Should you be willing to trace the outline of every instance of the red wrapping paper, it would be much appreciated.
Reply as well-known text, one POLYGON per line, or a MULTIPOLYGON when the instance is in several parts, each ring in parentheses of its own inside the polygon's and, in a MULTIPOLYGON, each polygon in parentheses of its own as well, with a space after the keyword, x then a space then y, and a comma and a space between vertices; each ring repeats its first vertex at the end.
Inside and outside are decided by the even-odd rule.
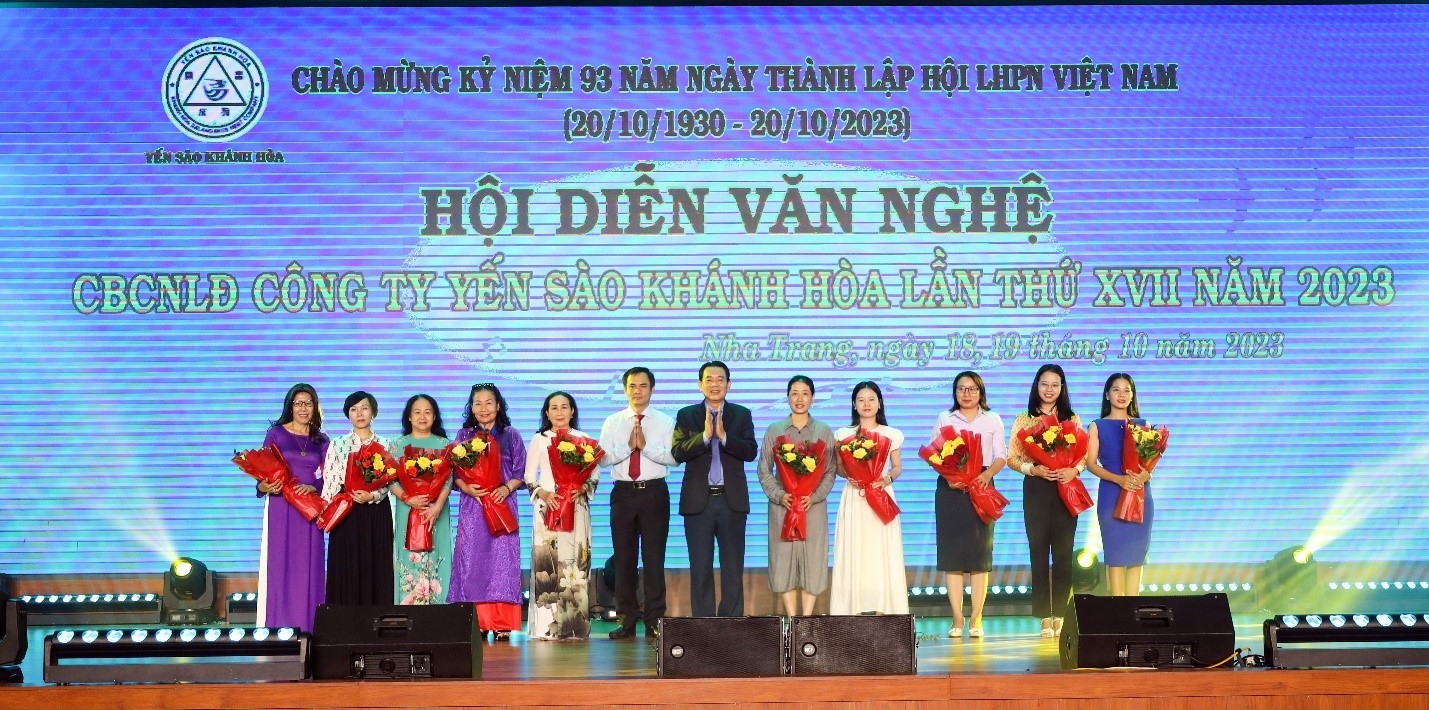
POLYGON ((860 429, 851 436, 839 442, 838 453, 850 480, 859 483, 859 492, 873 511, 885 525, 895 519, 901 511, 886 489, 873 487, 873 483, 883 478, 883 471, 892 450, 892 443, 887 437, 876 432, 860 429), (872 446, 864 445, 864 441, 871 442, 872 446))
MULTIPOLYGON (((1123 442, 1123 472, 1139 470, 1151 472, 1158 463, 1169 442, 1169 431, 1164 425, 1158 429, 1128 422, 1123 442), (1160 439, 1138 446, 1137 433, 1152 431, 1160 433, 1160 439)), ((1139 524, 1144 522, 1145 498, 1145 490, 1143 488, 1133 491, 1122 489, 1113 512, 1113 518, 1139 524)))
MULTIPOLYGON (((1074 467, 1084 458, 1089 442, 1088 434, 1072 421, 1058 421, 1054 415, 1048 414, 1035 419, 1032 425, 1016 432, 1015 436, 1021 443, 1025 456, 1035 463, 1054 470, 1074 467), (1047 435, 1049 431, 1053 432, 1049 442, 1047 435)), ((1079 515, 1092 507, 1093 503, 1083 483, 1077 477, 1065 483, 1058 483, 1059 495, 1071 515, 1079 515)))
POLYGON ((260 483, 281 485, 281 496, 309 522, 319 516, 326 503, 316 491, 305 493, 298 492, 295 488, 299 485, 291 472, 291 468, 276 444, 269 444, 263 448, 235 453, 232 460, 239 469, 260 483))
POLYGON ((969 496, 975 512, 985 524, 990 524, 1002 516, 1009 501, 991 484, 983 485, 978 479, 984 469, 982 465, 983 456, 981 435, 967 430, 957 430, 950 426, 943 426, 934 441, 919 448, 919 456, 946 480, 951 483, 961 484, 969 496), (945 445, 950 442, 954 445, 950 448, 945 445))
POLYGON ((1059 495, 1068 511, 1071 515, 1076 516, 1092 508, 1094 504, 1085 486, 1080 479, 1075 478, 1067 482, 1058 482, 1058 489, 1059 495))
POLYGON ((571 435, 567 430, 557 431, 549 447, 549 455, 556 487, 554 499, 548 504, 544 519, 547 529, 552 531, 569 532, 574 530, 575 500, 589 479, 589 474, 597 465, 604 452, 595 440, 585 437, 571 435))
MULTIPOLYGON (((776 439, 775 463, 780 481, 786 492, 796 499, 811 495, 818 486, 827 468, 826 446, 824 441, 800 442, 781 436, 776 439), (813 469, 808 468, 806 459, 814 459, 813 469), (788 454, 794 454, 794 461, 785 460, 788 454)), ((786 541, 802 541, 807 539, 807 511, 796 503, 786 510, 780 536, 786 541)))
POLYGON ((397 463, 380 443, 375 440, 368 443, 349 455, 344 482, 344 490, 330 501, 316 520, 317 526, 325 532, 331 532, 349 513, 356 502, 352 496, 354 492, 362 491, 371 493, 385 487, 395 480, 397 475, 397 463), (376 460, 381 460, 381 468, 377 467, 376 460))
MULTIPOLYGON (((499 442, 487 432, 482 432, 468 442, 454 443, 448 447, 446 454, 452 465, 456 476, 468 485, 490 491, 504 484, 499 442)), ((481 505, 484 519, 493 537, 517 533, 518 525, 515 516, 504 501, 498 503, 489 493, 477 499, 481 505)))
MULTIPOLYGON (((399 462, 397 480, 407 497, 426 496, 430 502, 435 501, 445 487, 451 475, 451 470, 441 451, 431 451, 408 446, 399 462), (423 460, 430 462, 425 470, 422 465, 423 460)), ((433 533, 432 524, 428 522, 422 510, 411 508, 408 515, 405 549, 415 552, 427 552, 433 549, 433 533)))

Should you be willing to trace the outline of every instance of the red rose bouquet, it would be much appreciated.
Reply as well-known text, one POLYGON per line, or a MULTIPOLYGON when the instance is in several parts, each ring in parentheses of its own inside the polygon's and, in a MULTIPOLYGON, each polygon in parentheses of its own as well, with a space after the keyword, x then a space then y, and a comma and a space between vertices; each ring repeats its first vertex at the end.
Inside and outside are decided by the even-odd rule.
POLYGON ((397 478, 397 463, 380 443, 374 439, 349 455, 344 482, 344 490, 329 502, 316 521, 319 528, 326 532, 331 532, 346 516, 356 502, 352 494, 359 491, 371 493, 384 488, 397 478))
MULTIPOLYGON (((781 436, 776 441, 774 457, 779 480, 786 493, 796 499, 811 495, 818 486, 826 469, 826 446, 824 441, 800 442, 781 436)), ((784 541, 804 541, 807 537, 807 511, 796 502, 792 507, 786 510, 781 534, 784 541)))
MULTIPOLYGON (((1157 428, 1128 421, 1123 442, 1122 462, 1124 471, 1144 470, 1149 473, 1157 465, 1169 442, 1169 430, 1164 426, 1157 428)), ((1122 489, 1113 512, 1114 518, 1133 523, 1144 523, 1145 488, 1133 491, 1122 489)))
MULTIPOLYGON (((441 453, 407 446, 398 466, 397 480, 407 497, 426 496, 429 502, 435 501, 450 479, 451 469, 441 453)), ((432 550, 433 542, 432 535, 433 531, 422 510, 414 508, 409 510, 405 546, 407 550, 415 552, 427 552, 432 550)))
POLYGON ((978 479, 984 469, 983 465, 982 436, 967 430, 956 430, 951 426, 943 426, 932 442, 920 448, 918 455, 946 480, 951 483, 960 484, 969 496, 975 512, 984 523, 992 523, 1002 516, 1009 501, 991 484, 981 484, 978 479))
MULTIPOLYGON (((445 454, 459 479, 468 485, 489 491, 504 484, 501 462, 499 442, 487 432, 479 432, 471 441, 454 443, 447 448, 445 454)), ((497 502, 488 494, 477 499, 482 506, 483 516, 492 535, 498 536, 516 533, 518 528, 515 516, 505 501, 497 502)))
POLYGON ((596 440, 585 437, 571 435, 566 429, 555 433, 549 446, 549 454, 553 477, 556 485, 555 498, 547 507, 544 521, 547 529, 553 531, 568 532, 574 530, 575 498, 582 490, 604 453, 596 440))
MULTIPOLYGON (((1034 419, 1032 425, 1016 432, 1015 437, 1022 442, 1025 455, 1035 463, 1054 470, 1075 467, 1085 455, 1089 442, 1088 434, 1071 420, 1059 421, 1055 415, 1048 414, 1034 419)), ((1093 503, 1083 483, 1077 477, 1065 483, 1058 483, 1059 494, 1070 513, 1075 516, 1091 508, 1093 503)))
POLYGON ((839 442, 838 453, 850 480, 859 484, 859 492, 873 511, 885 525, 891 522, 901 511, 886 489, 873 487, 873 484, 883 478, 883 472, 892 450, 892 442, 884 435, 860 428, 851 436, 839 442))
POLYGON ((295 489, 299 485, 278 446, 270 443, 263 448, 235 453, 232 460, 239 469, 260 483, 281 486, 281 496, 307 520, 314 520, 324 508, 325 502, 317 492, 300 493, 295 489))

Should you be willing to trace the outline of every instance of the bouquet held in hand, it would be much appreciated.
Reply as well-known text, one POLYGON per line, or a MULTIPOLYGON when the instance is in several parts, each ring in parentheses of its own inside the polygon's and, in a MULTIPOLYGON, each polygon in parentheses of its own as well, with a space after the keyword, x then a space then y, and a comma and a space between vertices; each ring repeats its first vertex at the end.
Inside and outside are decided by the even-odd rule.
MULTIPOLYGON (((357 492, 374 493, 386 487, 396 479, 398 464, 380 443, 374 439, 349 455, 344 480, 344 490, 329 502, 316 521, 319 528, 330 533, 350 512, 356 501, 352 495, 357 492)), ((324 475, 337 475, 334 471, 324 475)))
POLYGON ((316 518, 324 508, 325 502, 316 491, 304 493, 296 491, 298 484, 289 466, 277 445, 271 443, 262 448, 235 453, 232 460, 238 468, 261 484, 280 487, 280 493, 285 500, 306 519, 310 521, 316 518))
POLYGON ((849 437, 839 442, 838 453, 850 480, 857 483, 859 492, 873 511, 885 525, 895 519, 901 511, 887 490, 872 485, 882 479, 884 470, 892 450, 892 442, 885 436, 875 431, 860 429, 849 437))
POLYGON ((950 426, 943 426, 932 442, 920 448, 919 455, 926 462, 943 478, 951 484, 957 484, 968 493, 975 512, 983 523, 990 524, 1002 516, 1009 501, 990 484, 982 484, 979 479, 983 471, 983 444, 981 435, 968 430, 957 430, 950 426))
POLYGON ((779 480, 786 493, 794 499, 793 505, 786 510, 781 535, 784 541, 802 541, 807 539, 807 511, 798 500, 812 494, 817 488, 826 470, 826 446, 824 441, 800 442, 781 436, 776 441, 775 461, 779 480))

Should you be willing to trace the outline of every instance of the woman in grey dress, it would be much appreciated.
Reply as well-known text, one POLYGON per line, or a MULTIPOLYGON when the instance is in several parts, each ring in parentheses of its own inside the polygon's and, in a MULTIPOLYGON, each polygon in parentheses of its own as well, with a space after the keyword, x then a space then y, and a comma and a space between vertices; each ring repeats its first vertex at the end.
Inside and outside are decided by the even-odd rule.
POLYGON ((760 483, 769 500, 769 583, 771 590, 780 596, 786 614, 813 615, 817 596, 829 587, 828 546, 828 517, 826 500, 833 486, 836 468, 837 448, 830 427, 810 416, 809 409, 813 401, 814 385, 811 379, 797 374, 788 383, 787 394, 791 415, 769 427, 764 437, 758 468, 760 483), (780 480, 774 458, 780 436, 799 442, 823 441, 825 446, 825 463, 821 480, 809 496, 793 496, 786 491, 780 480), (807 511, 807 536, 803 541, 785 541, 782 534, 785 511, 799 506, 807 511))

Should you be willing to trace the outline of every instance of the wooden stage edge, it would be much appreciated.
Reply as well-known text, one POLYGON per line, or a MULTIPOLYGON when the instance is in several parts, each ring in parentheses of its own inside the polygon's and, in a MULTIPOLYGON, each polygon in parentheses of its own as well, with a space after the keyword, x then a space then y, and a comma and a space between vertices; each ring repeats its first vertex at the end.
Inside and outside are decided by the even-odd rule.
POLYGON ((1166 671, 1083 671, 1059 673, 756 679, 686 679, 364 682, 317 682, 184 685, 58 686, 0 688, 0 708, 222 708, 226 709, 293 708, 565 707, 621 707, 644 708, 688 706, 782 707, 856 704, 887 707, 1036 708, 1119 710, 1137 708, 1168 710, 1215 708, 1322 708, 1326 710, 1397 708, 1429 708, 1429 669, 1291 670, 1248 669, 1244 670, 1199 669, 1166 671))

